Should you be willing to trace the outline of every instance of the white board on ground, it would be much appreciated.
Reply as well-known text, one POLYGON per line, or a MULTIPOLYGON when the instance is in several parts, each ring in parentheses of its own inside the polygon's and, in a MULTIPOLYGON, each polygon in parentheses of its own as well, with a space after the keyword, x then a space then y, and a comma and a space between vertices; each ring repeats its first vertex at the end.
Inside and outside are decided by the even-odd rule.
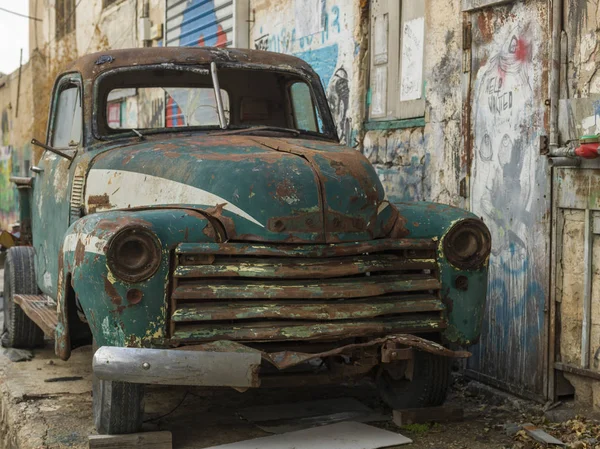
POLYGON ((378 449, 412 443, 410 439, 400 434, 381 429, 357 422, 342 422, 336 424, 281 434, 213 447, 206 449, 338 449, 378 449))

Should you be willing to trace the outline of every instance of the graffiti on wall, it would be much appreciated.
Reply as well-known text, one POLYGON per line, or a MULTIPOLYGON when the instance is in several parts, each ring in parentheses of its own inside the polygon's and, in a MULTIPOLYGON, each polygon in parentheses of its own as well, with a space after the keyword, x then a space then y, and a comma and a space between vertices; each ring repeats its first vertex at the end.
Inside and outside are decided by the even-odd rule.
POLYGON ((176 39, 177 43, 169 43, 169 45, 188 46, 199 46, 226 47, 228 43, 228 36, 222 25, 230 13, 226 7, 229 2, 225 0, 188 0, 182 15, 175 16, 169 26, 174 39, 176 39))
POLYGON ((488 307, 479 354, 483 351, 488 354, 477 361, 480 369, 509 383, 524 385, 533 390, 538 388, 542 377, 541 364, 534 361, 514 364, 509 373, 505 368, 512 363, 499 357, 499 353, 512 354, 525 353, 529 350, 538 355, 542 353, 545 293, 539 264, 545 250, 536 228, 541 226, 542 216, 540 196, 544 194, 544 181, 540 180, 541 163, 536 168, 536 140, 542 127, 536 94, 541 88, 539 75, 533 63, 536 35, 535 24, 507 24, 492 35, 498 39, 481 46, 486 49, 482 65, 477 73, 473 102, 473 149, 474 158, 471 190, 472 210, 484 219, 492 234, 493 245, 490 268, 488 307))
POLYGON ((254 40, 255 49, 291 54, 304 60, 310 64, 320 77, 330 104, 340 139, 348 144, 353 144, 351 140, 352 124, 349 116, 350 80, 347 68, 352 66, 353 51, 349 52, 342 48, 346 42, 348 25, 344 26, 341 8, 346 8, 345 4, 328 4, 327 0, 295 0, 295 10, 304 12, 297 15, 292 23, 287 16, 279 19, 266 21, 275 25, 259 25, 257 36, 254 40), (351 58, 347 61, 343 59, 348 52, 351 58))

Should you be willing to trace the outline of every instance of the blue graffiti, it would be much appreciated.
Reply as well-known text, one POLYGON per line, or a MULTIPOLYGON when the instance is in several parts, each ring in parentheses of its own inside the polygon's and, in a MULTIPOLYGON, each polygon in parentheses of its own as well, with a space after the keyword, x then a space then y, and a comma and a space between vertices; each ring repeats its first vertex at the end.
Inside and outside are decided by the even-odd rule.
POLYGON ((213 46, 222 47, 227 44, 227 38, 225 32, 221 26, 217 21, 214 0, 192 0, 187 6, 183 14, 183 20, 180 26, 179 46, 213 46))
POLYGON ((338 44, 334 44, 329 46, 317 49, 294 53, 294 56, 298 57, 310 64, 320 77, 324 86, 328 86, 336 68, 338 59, 338 44))

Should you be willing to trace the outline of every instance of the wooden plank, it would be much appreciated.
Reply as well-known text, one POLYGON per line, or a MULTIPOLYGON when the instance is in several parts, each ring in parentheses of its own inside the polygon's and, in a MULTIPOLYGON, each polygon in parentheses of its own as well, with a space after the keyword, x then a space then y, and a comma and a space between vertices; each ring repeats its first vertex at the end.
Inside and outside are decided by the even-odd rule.
POLYGON ((464 411, 462 407, 456 406, 447 406, 419 408, 396 410, 393 411, 393 422, 398 426, 402 426, 412 424, 417 424, 433 422, 447 422, 462 421, 464 418, 464 411))
POLYGON ((235 280, 219 282, 200 282, 181 284, 173 291, 173 297, 177 299, 247 299, 252 300, 269 298, 302 299, 319 298, 324 299, 329 298, 336 299, 369 297, 402 292, 436 290, 441 288, 440 282, 431 275, 423 274, 412 274, 410 275, 385 275, 360 278, 347 278, 338 280, 302 281, 273 281, 263 282, 257 281, 235 280))
POLYGON ((210 254, 264 256, 301 257, 336 257, 395 250, 433 250, 437 249, 437 243, 431 239, 382 239, 373 241, 344 243, 329 245, 267 245, 247 243, 204 243, 200 244, 192 243, 183 243, 177 246, 176 250, 177 254, 210 254))
POLYGON ((438 314, 428 314, 423 316, 413 315, 382 319, 370 319, 358 321, 324 322, 298 321, 277 321, 269 320, 261 322, 238 322, 230 324, 185 324, 177 323, 172 341, 200 341, 223 340, 255 341, 316 340, 327 338, 335 339, 379 335, 396 332, 403 333, 435 332, 446 328, 447 324, 438 314))
POLYGON ((117 435, 89 435, 89 449, 172 449, 172 435, 170 431, 158 431, 154 432, 148 432, 131 434, 117 435))
POLYGON ((435 259, 409 259, 390 254, 380 254, 376 255, 326 259, 256 258, 239 258, 216 260, 210 264, 190 265, 179 266, 175 269, 174 276, 184 278, 217 277, 283 278, 293 279, 298 278, 310 279, 315 278, 329 278, 350 276, 364 273, 409 270, 435 270, 437 266, 435 259))
POLYGON ((405 297, 387 297, 383 299, 376 299, 366 302, 359 300, 338 301, 325 303, 303 302, 240 302, 181 304, 172 315, 172 320, 176 322, 186 322, 232 320, 269 319, 337 320, 371 318, 387 315, 420 312, 444 311, 445 307, 439 299, 431 295, 412 295, 405 297))
POLYGON ((40 295, 20 295, 16 294, 14 298, 15 303, 19 305, 26 315, 39 326, 47 336, 54 338, 54 334, 58 321, 57 309, 49 307, 44 296, 40 295))

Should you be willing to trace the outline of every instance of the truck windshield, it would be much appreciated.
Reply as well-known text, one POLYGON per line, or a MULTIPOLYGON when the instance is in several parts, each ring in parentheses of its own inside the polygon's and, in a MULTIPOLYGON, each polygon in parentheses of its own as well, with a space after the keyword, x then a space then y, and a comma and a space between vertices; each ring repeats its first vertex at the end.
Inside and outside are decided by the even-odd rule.
MULTIPOLYGON (((143 69, 139 68, 103 76, 97 89, 102 101, 98 116, 98 129, 103 136, 119 135, 125 132, 147 134, 157 132, 195 128, 208 129, 220 129, 220 124, 217 103, 210 73, 204 70, 143 69)), ((219 68, 218 77, 226 124, 229 129, 258 129, 276 132, 276 128, 296 130, 303 134, 322 135, 331 139, 331 128, 324 121, 328 115, 318 108, 312 86, 295 74, 265 70, 254 70, 219 68)))

